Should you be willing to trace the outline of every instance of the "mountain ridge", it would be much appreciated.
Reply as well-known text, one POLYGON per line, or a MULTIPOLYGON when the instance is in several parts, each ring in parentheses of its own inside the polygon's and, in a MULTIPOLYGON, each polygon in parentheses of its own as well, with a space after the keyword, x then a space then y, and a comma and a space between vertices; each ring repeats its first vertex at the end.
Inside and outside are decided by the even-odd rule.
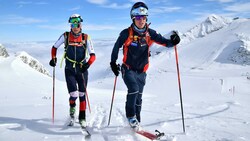
POLYGON ((9 56, 9 55, 5 47, 1 44, 0 45, 0 57, 4 57, 5 58, 9 56))
POLYGON ((180 44, 180 46, 184 44, 186 44, 197 38, 201 38, 206 36, 207 35, 219 30, 223 28, 229 24, 233 21, 232 19, 223 17, 218 15, 212 14, 206 18, 204 21, 190 29, 188 31, 181 35, 182 40, 180 44))
MULTIPOLYGON (((50 74, 48 70, 46 70, 46 68, 36 59, 30 55, 26 52, 25 51, 22 51, 15 53, 15 59, 19 59, 20 60, 25 64, 26 64, 33 69, 34 69, 39 72, 45 75, 50 76, 50 74)), ((1 56, 5 58, 11 57, 10 56, 8 52, 4 46, 0 44, 0 58, 1 56)))

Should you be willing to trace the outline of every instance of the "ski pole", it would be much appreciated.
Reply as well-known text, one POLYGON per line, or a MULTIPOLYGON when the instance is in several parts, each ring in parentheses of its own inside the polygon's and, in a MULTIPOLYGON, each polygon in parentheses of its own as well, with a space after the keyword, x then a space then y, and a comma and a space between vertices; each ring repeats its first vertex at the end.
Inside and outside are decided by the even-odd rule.
POLYGON ((117 80, 117 76, 115 76, 115 78, 113 90, 112 100, 111 103, 110 112, 109 116, 108 125, 109 127, 111 116, 112 110, 114 98, 116 85, 117 80))
POLYGON ((176 61, 177 73, 178 79, 179 91, 180 95, 181 109, 182 117, 183 131, 185 134, 185 130, 184 117, 183 108, 182 97, 181 86, 180 77, 179 66, 178 59, 177 46, 175 45, 174 47, 175 51, 176 61))
POLYGON ((55 96, 55 67, 53 67, 53 90, 52 103, 52 122, 54 125, 54 110, 55 96))
POLYGON ((85 91, 86 97, 87 102, 89 111, 91 114, 90 102, 88 97, 87 88, 85 82, 84 76, 82 72, 83 83, 85 91))

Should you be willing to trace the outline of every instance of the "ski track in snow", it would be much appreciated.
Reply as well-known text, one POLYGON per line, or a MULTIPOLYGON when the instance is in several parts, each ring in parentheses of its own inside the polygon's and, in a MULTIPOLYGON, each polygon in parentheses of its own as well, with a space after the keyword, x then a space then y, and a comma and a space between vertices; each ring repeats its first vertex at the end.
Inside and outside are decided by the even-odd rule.
POLYGON ((91 127, 102 128, 104 127, 106 122, 107 122, 107 111, 103 106, 99 104, 100 105, 95 106, 95 110, 93 114, 94 116, 91 118, 89 123, 91 127))
POLYGON ((110 121, 118 121, 118 124, 114 126, 110 125, 109 127, 107 126, 108 120, 108 116, 109 114, 107 110, 109 108, 105 107, 104 109, 103 105, 97 105, 96 107, 95 105, 94 116, 90 118, 89 126, 93 129, 94 136, 97 136, 94 134, 99 134, 99 136, 102 136, 105 141, 129 141, 129 140, 134 141, 139 141, 135 134, 130 128, 127 123, 127 120, 125 116, 121 110, 119 108, 113 109, 112 114, 113 112, 111 119, 114 119, 110 121))
POLYGON ((123 128, 124 127, 128 125, 127 119, 124 113, 122 113, 124 112, 120 110, 122 109, 116 108, 115 111, 116 109, 115 114, 116 120, 119 121, 119 126, 120 124, 123 128))

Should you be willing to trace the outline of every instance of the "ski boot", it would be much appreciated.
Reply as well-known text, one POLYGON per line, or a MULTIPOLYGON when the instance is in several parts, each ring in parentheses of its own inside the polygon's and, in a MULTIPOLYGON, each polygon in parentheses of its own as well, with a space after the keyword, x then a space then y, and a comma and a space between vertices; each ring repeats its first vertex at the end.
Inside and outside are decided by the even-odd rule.
POLYGON ((70 117, 73 118, 75 118, 75 111, 76 111, 75 107, 70 107, 69 114, 70 112, 70 117))
POLYGON ((87 126, 86 120, 84 119, 79 119, 79 123, 81 127, 81 128, 85 129, 87 126))
POLYGON ((129 117, 128 120, 129 124, 131 127, 132 128, 136 131, 138 131, 140 127, 140 123, 138 121, 135 116, 133 117, 129 117))
POLYGON ((85 111, 79 111, 79 116, 78 120, 79 118, 79 123, 82 128, 86 128, 87 124, 86 121, 86 116, 85 111))
POLYGON ((68 126, 73 126, 75 121, 75 107, 70 107, 69 114, 70 112, 70 120, 68 126))

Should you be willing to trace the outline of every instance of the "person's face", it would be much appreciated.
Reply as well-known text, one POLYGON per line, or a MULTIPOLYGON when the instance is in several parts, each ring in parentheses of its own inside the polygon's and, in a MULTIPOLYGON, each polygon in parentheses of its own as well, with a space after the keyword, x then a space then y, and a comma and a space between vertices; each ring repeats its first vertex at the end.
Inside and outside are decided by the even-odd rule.
POLYGON ((81 23, 73 23, 75 24, 71 24, 71 28, 73 32, 77 34, 78 33, 81 31, 81 27, 82 27, 81 23))
POLYGON ((146 24, 147 20, 147 17, 145 16, 135 16, 134 19, 135 17, 134 22, 135 20, 135 25, 140 29, 144 28, 146 24))

